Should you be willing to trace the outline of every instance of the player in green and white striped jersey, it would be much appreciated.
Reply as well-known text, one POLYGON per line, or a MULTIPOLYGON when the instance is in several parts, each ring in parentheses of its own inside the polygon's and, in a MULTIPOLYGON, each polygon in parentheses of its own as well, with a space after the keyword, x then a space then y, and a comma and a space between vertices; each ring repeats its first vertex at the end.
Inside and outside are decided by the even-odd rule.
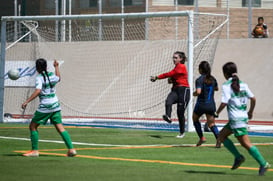
POLYGON ((60 80, 59 63, 55 60, 53 64, 55 69, 55 74, 47 71, 47 61, 44 59, 36 59, 36 69, 39 74, 36 78, 36 86, 35 84, 36 89, 28 99, 22 104, 22 108, 25 109, 28 103, 35 99, 38 95, 40 100, 39 106, 34 115, 29 126, 30 132, 30 136, 32 144, 32 149, 30 152, 23 154, 23 156, 34 157, 39 156, 38 147, 38 143, 39 137, 38 132, 38 128, 40 124, 46 124, 48 120, 53 124, 62 137, 68 149, 67 156, 75 156, 76 152, 74 148, 69 134, 64 128, 62 122, 61 109, 60 104, 56 95, 56 90, 55 86, 60 80))
POLYGON ((40 89, 41 91, 39 96, 40 102, 39 106, 37 110, 38 111, 42 113, 47 113, 54 112, 62 110, 61 109, 58 99, 56 95, 56 89, 55 85, 59 82, 60 78, 51 72, 46 73, 48 74, 43 73, 38 75, 36 78, 36 89, 40 89))
POLYGON ((234 155, 235 159, 234 163, 231 169, 233 170, 238 168, 245 160, 245 157, 239 153, 233 142, 227 137, 233 133, 240 143, 259 164, 260 164, 259 173, 260 176, 264 175, 270 165, 263 157, 256 146, 252 145, 252 144, 249 138, 247 129, 248 119, 252 118, 256 100, 253 94, 249 89, 247 84, 239 80, 237 73, 237 68, 236 64, 232 62, 227 62, 223 67, 223 71, 224 75, 227 80, 222 87, 222 98, 221 103, 215 114, 217 116, 227 105, 228 117, 229 121, 220 132, 218 140, 222 142, 227 149, 234 155), (247 103, 249 98, 250 100, 250 107, 247 112, 247 103))

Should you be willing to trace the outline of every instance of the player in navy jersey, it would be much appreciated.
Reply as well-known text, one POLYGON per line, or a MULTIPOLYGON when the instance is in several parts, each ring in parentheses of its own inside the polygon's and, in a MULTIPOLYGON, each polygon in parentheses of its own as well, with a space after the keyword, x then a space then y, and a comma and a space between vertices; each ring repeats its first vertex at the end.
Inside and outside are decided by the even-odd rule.
MULTIPOLYGON (((216 108, 214 98, 214 91, 218 91, 218 86, 217 81, 211 74, 211 69, 210 64, 206 61, 202 61, 199 65, 199 72, 201 75, 200 77, 196 79, 195 86, 196 84, 196 89, 193 94, 193 96, 198 96, 197 99, 193 114, 193 120, 195 129, 199 137, 199 140, 196 146, 200 146, 207 141, 206 140, 206 139, 203 135, 201 124, 199 120, 199 119, 204 113, 206 116, 209 129, 210 128, 214 135, 217 140, 219 132, 217 127, 215 124, 214 114, 216 110, 216 108)), ((221 143, 220 142, 216 142, 216 146, 218 149, 221 145, 221 143)))

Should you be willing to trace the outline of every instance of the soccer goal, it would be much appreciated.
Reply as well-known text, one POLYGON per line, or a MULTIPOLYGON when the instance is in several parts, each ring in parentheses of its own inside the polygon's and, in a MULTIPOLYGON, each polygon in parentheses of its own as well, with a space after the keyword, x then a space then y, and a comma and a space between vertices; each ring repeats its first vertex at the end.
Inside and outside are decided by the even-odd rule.
MULTIPOLYGON (((30 103, 24 112, 20 108, 25 99, 33 92, 35 81, 35 59, 44 57, 48 62, 50 71, 54 70, 51 65, 54 59, 60 60, 61 64, 60 68, 62 80, 57 89, 57 94, 61 104, 64 123, 98 126, 123 127, 157 129, 178 130, 177 120, 172 125, 161 120, 165 110, 165 100, 171 88, 166 79, 153 83, 149 81, 150 76, 173 70, 172 54, 177 50, 185 52, 188 58, 187 66, 189 74, 189 81, 192 93, 195 79, 199 74, 197 67, 200 61, 206 60, 213 64, 214 55, 221 30, 228 20, 227 16, 219 14, 197 13, 190 11, 176 11, 174 12, 163 12, 81 15, 59 16, 36 16, 2 17, 1 32, 1 66, 0 71, 1 77, 0 108, 1 122, 14 121, 29 121, 37 107, 38 99, 30 103), (15 81, 8 79, 7 73, 10 68, 19 68, 21 78, 15 81)), ((193 130, 191 117, 194 101, 192 97, 186 113, 188 132, 193 130)), ((176 105, 174 105, 172 118, 176 120, 176 105)))

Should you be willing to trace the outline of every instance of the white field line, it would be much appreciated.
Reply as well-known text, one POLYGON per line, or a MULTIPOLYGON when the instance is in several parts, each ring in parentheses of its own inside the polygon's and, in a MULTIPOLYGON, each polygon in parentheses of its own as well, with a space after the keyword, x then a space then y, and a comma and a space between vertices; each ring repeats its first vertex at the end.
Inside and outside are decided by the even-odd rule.
MULTIPOLYGON (((75 142, 71 142, 75 145, 79 145, 94 146, 101 146, 118 147, 132 147, 136 146, 134 147, 145 146, 163 146, 162 144, 156 145, 121 145, 105 144, 99 144, 91 143, 75 142)), ((12 137, 0 136, 0 139, 4 139, 17 140, 30 141, 30 139, 28 138, 24 138, 12 137)), ((63 141, 51 140, 39 140, 39 142, 55 143, 59 143, 64 144, 64 142, 63 141)))
MULTIPOLYGON (((94 146, 99 146, 116 147, 148 147, 165 146, 182 147, 193 147, 197 144, 188 144, 170 145, 165 145, 161 144, 153 145, 123 145, 105 144, 99 144, 91 143, 75 142, 71 142, 75 145, 79 145, 94 146)), ((30 141, 30 139, 28 138, 9 137, 4 136, 0 136, 0 139, 18 140, 26 141, 30 141)), ((39 142, 56 143, 60 144, 64 144, 64 142, 63 141, 51 140, 39 140, 39 142)), ((273 141, 272 143, 251 143, 254 145, 273 145, 273 141)), ((215 144, 203 144, 203 146, 215 146, 215 144)), ((240 145, 239 143, 235 143, 235 145, 240 145)))

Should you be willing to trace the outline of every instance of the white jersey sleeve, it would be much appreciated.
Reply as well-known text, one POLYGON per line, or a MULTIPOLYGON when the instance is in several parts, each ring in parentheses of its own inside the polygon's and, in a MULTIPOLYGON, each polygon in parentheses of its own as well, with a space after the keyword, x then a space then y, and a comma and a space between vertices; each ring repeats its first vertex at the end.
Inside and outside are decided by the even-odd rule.
POLYGON ((42 89, 43 83, 42 77, 38 76, 36 77, 35 88, 38 89, 42 89))
POLYGON ((222 91, 221 102, 227 104, 231 97, 231 93, 230 84, 224 84, 222 87, 222 91))
POLYGON ((254 97, 254 95, 249 88, 247 84, 243 85, 245 86, 245 88, 248 98, 250 98, 254 97))

